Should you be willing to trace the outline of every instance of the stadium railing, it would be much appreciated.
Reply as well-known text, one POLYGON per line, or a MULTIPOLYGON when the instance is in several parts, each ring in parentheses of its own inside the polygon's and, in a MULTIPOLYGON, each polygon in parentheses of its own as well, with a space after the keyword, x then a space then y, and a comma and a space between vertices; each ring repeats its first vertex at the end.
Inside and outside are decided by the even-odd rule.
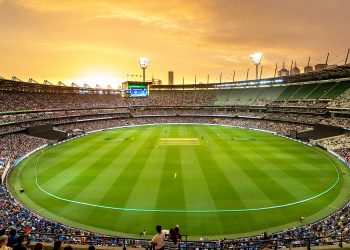
MULTIPOLYGON (((210 240, 200 240, 196 241, 188 240, 188 235, 182 235, 182 240, 178 245, 178 249, 184 250, 191 249, 264 249, 293 248, 306 248, 310 250, 311 248, 322 247, 322 249, 346 248, 350 248, 350 240, 349 235, 345 236, 341 234, 336 236, 313 237, 287 238, 276 238, 272 235, 265 239, 253 239, 249 240, 245 239, 232 239, 210 240)), ((108 236, 82 235, 75 235, 67 234, 60 235, 45 233, 30 233, 25 235, 27 240, 27 245, 33 246, 38 242, 49 244, 53 244, 55 240, 60 240, 65 245, 75 245, 74 249, 86 249, 86 246, 90 245, 103 247, 115 247, 122 248, 123 250, 132 248, 145 249, 153 249, 150 243, 151 238, 128 238, 108 236)), ((165 244, 165 249, 168 249, 169 242, 167 238, 165 244)))

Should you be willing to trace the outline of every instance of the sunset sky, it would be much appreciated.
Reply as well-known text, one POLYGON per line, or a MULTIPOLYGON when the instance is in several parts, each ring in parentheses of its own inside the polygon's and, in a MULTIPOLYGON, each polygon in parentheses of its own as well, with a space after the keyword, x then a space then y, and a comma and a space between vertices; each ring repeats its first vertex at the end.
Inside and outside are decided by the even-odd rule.
POLYGON ((250 67, 250 79, 254 78, 254 68, 248 56, 255 51, 262 51, 263 77, 273 76, 275 63, 281 65, 284 60, 289 69, 292 60, 296 60, 299 67, 304 67, 310 55, 312 64, 323 63, 330 51, 329 64, 343 64, 350 44, 350 0, 191 0, 149 0, 145 1, 129 0, 0 0, 0 76, 7 78, 14 76, 26 81, 30 77, 42 83, 46 79, 54 83, 60 80, 68 84, 74 81, 80 85, 87 83, 93 86, 97 83, 103 86, 111 83, 115 88, 118 83, 127 80, 127 75, 142 75, 138 62, 139 56, 147 56, 152 60, 146 72, 147 79, 155 78, 160 79, 166 84, 168 70, 174 71, 176 83, 182 83, 182 77, 189 84, 194 83, 195 74, 198 82, 205 82, 209 73, 211 82, 218 82, 221 71, 223 81, 231 81, 234 69, 236 73, 236 80, 245 80, 246 72, 250 67))

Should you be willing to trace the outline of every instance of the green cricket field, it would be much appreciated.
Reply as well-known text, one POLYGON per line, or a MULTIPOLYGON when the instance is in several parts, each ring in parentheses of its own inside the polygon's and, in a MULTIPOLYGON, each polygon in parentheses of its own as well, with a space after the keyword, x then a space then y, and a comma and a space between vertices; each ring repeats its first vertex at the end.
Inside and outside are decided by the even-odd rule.
POLYGON ((122 128, 94 133, 54 146, 50 146, 38 151, 23 161, 11 171, 9 178, 9 187, 14 196, 27 207, 42 216, 67 225, 106 234, 130 237, 139 237, 139 233, 145 229, 148 237, 155 233, 155 225, 160 224, 166 229, 179 225, 182 233, 189 235, 191 240, 206 237, 210 239, 238 237, 260 234, 265 231, 273 232, 317 221, 342 207, 350 198, 350 172, 346 165, 330 154, 316 147, 312 147, 272 134, 258 131, 229 127, 201 125, 164 125, 159 125, 122 128), (306 217, 303 222, 298 221, 301 216, 306 217), (20 193, 22 187, 26 192, 20 193))

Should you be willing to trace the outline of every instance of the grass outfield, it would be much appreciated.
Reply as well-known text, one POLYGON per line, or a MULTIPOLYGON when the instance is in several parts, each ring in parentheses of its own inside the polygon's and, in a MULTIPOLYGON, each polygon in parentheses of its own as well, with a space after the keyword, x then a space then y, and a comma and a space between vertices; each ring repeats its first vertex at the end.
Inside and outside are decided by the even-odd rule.
POLYGON ((220 237, 237 237, 258 234, 264 231, 278 231, 287 228, 301 225, 298 219, 302 215, 306 217, 304 223, 309 223, 330 214, 344 205, 345 201, 349 200, 350 180, 349 169, 334 157, 323 151, 277 136, 261 132, 228 127, 197 125, 159 125, 119 129, 96 133, 35 153, 12 171, 9 178, 10 189, 18 200, 39 214, 54 220, 73 226, 106 234, 137 237, 140 232, 146 229, 148 237, 154 234, 155 224, 161 224, 166 229, 179 224, 182 233, 190 235, 192 240, 203 236, 213 239, 220 237), (25 189, 24 193, 18 192, 21 187, 25 189))

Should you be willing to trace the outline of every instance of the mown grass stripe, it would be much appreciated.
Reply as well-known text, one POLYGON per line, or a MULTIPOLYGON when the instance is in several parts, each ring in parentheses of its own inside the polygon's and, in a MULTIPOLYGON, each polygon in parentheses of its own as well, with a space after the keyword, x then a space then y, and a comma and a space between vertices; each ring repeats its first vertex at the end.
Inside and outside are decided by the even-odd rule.
POLYGON ((60 149, 60 147, 49 148, 49 149, 43 151, 46 156, 47 153, 47 157, 44 157, 44 160, 41 160, 40 161, 37 169, 40 180, 41 185, 45 185, 47 182, 51 182, 54 179, 56 179, 56 176, 62 173, 69 165, 71 166, 75 164, 79 164, 79 162, 87 157, 91 154, 93 158, 95 154, 90 153, 98 150, 105 145, 107 141, 103 140, 104 137, 101 133, 98 137, 93 137, 89 140, 94 140, 94 143, 85 144, 81 147, 74 147, 69 150, 69 154, 64 153, 63 155, 60 151, 56 151, 56 148, 60 149), (45 160, 45 159, 50 159, 50 161, 45 160), (52 150, 56 152, 53 154, 52 150))
MULTIPOLYGON (((42 152, 48 157, 43 157, 44 159, 39 162, 38 170, 38 175, 41 179, 41 183, 44 184, 52 179, 63 170, 66 168, 67 157, 63 154, 56 152, 55 148, 50 148, 42 152), (54 149, 55 155, 51 154, 51 149, 54 149)), ((72 164, 81 160, 85 155, 86 157, 86 152, 90 152, 101 146, 102 142, 100 143, 92 144, 88 144, 83 147, 70 150, 73 155, 69 156, 71 160, 72 164)))
MULTIPOLYGON (((99 186, 95 186, 94 183, 104 171, 113 161, 117 157, 126 149, 126 145, 125 141, 121 141, 115 142, 105 141, 105 144, 88 157, 83 159, 85 163, 77 162, 76 164, 68 166, 67 170, 71 170, 67 173, 63 173, 63 176, 71 176, 71 178, 65 178, 57 181, 58 183, 53 182, 51 186, 62 187, 52 192, 62 197, 65 197, 69 199, 75 199, 81 194, 86 197, 82 201, 82 197, 78 197, 80 201, 94 202, 96 200, 96 196, 100 195, 100 192, 96 192, 99 186), (84 190, 93 185, 94 185, 96 189, 91 192, 84 190)), ((108 178, 104 177, 104 183, 108 182, 108 178)), ((59 179, 58 175, 55 179, 59 179)))
MULTIPOLYGON (((159 138, 165 137, 167 128, 162 126, 158 126, 154 128, 159 132, 158 136, 154 140, 155 143, 150 151, 148 156, 143 165, 143 169, 140 171, 139 176, 135 185, 130 194, 125 206, 130 208, 131 207, 140 207, 148 209, 155 209, 156 207, 159 189, 161 188, 160 184, 161 180, 161 167, 166 158, 165 151, 163 147, 158 147, 159 138)), ((151 213, 135 214, 131 219, 129 213, 122 213, 118 219, 118 223, 122 224, 124 228, 129 228, 131 227, 139 229, 136 231, 138 232, 144 231, 142 230, 151 226, 150 221, 153 221, 155 216, 151 213)), ((161 223, 163 226, 165 225, 161 223)))
POLYGON ((274 205, 274 204, 255 183, 251 178, 251 176, 248 176, 241 168, 237 162, 232 160, 233 157, 237 158, 237 155, 232 155, 231 148, 226 145, 222 145, 217 139, 218 135, 210 135, 210 127, 199 127, 200 133, 203 134, 203 133, 207 134, 210 139, 209 143, 211 148, 215 150, 212 154, 214 158, 216 158, 219 163, 222 170, 224 172, 231 184, 236 190, 238 195, 240 195, 241 199, 244 203, 246 207, 257 207, 270 206, 274 205))
MULTIPOLYGON (((245 208, 244 204, 234 188, 232 186, 226 175, 222 171, 215 159, 208 150, 207 148, 203 147, 194 149, 195 155, 200 166, 203 174, 205 178, 206 184, 209 188, 212 198, 215 202, 216 209, 233 209, 228 207, 227 202, 232 203, 234 202, 236 208, 245 208), (220 180, 219 182, 216 180, 220 180)), ((196 130, 193 130, 193 132, 197 137, 201 137, 200 133, 196 130)))
MULTIPOLYGON (((261 146, 258 151, 256 147, 250 147, 250 150, 254 151, 255 154, 260 157, 260 160, 267 162, 276 166, 275 170, 286 174, 286 176, 279 176, 281 180, 285 180, 284 177, 288 176, 299 183, 289 184, 294 187, 299 187, 306 191, 311 190, 309 196, 323 191, 325 186, 330 186, 337 178, 337 172, 333 168, 329 168, 330 162, 324 160, 324 156, 320 155, 320 153, 305 145, 299 144, 294 145, 293 140, 293 153, 290 152, 290 147, 282 146, 276 146, 276 140, 282 140, 289 143, 285 138, 276 137, 275 141, 266 141, 261 144, 263 142, 258 141, 261 146), (306 164, 304 159, 308 159, 311 155, 315 159, 322 159, 323 164, 313 162, 313 164, 306 164), (279 152, 283 152, 284 157, 275 156, 279 152), (320 182, 315 181, 311 182, 307 180, 314 179, 317 177, 320 182), (329 179, 329 175, 334 175, 334 180, 329 179), (266 148, 273 148, 274 152, 272 153, 266 148), (287 159, 284 155, 290 156, 287 159), (328 183, 323 182, 326 179, 328 183), (319 168, 315 168, 316 164, 319 168)), ((297 193, 303 193, 303 191, 299 191, 293 190, 297 193)), ((248 132, 244 131, 245 135, 248 132)))
POLYGON ((150 138, 156 136, 159 131, 150 129, 152 130, 146 128, 139 132, 142 134, 139 138, 139 142, 136 147, 132 147, 132 151, 129 147, 125 152, 127 158, 124 164, 123 170, 119 176, 115 180, 110 183, 110 189, 106 193, 101 195, 100 203, 105 204, 110 204, 114 206, 125 207, 125 203, 127 202, 129 194, 131 193, 139 177, 139 173, 143 170, 143 165, 139 163, 142 162, 144 158, 148 156, 153 147, 154 143, 150 138))
MULTIPOLYGON (((204 174, 199 166, 198 158, 192 156, 195 155, 193 147, 181 148, 180 152, 182 163, 182 169, 181 169, 183 181, 185 198, 186 206, 186 210, 204 209, 215 210, 216 208, 215 203, 212 198, 209 188, 205 180, 204 174)), ((218 232, 221 231, 221 226, 220 217, 218 213, 211 213, 210 216, 205 218, 209 221, 211 221, 210 225, 203 223, 203 216, 194 216, 190 212, 187 216, 187 220, 191 225, 199 230, 208 227, 212 227, 218 229, 218 232)))
MULTIPOLYGON (((181 175, 183 179, 184 190, 186 203, 186 208, 190 210, 193 209, 201 209, 205 208, 210 209, 216 209, 215 204, 210 193, 209 188, 205 180, 205 176, 200 167, 197 157, 193 157, 195 148, 192 147, 181 148, 180 152, 182 164, 181 175), (202 203, 203 199, 205 201, 207 206, 203 207, 202 203)), ((189 131, 193 131, 193 128, 189 128, 189 131)))
MULTIPOLYGON (((244 154, 236 147, 231 147, 230 143, 225 139, 218 135, 216 140, 220 142, 225 150, 231 148, 231 152, 230 156, 233 162, 235 162, 251 179, 265 194, 275 205, 278 205, 288 203, 291 201, 298 201, 296 197, 291 194, 280 185, 277 181, 272 178, 264 171, 262 169, 259 162, 255 162, 249 159, 249 156, 244 154), (240 157, 234 157, 238 155, 240 157)), ((215 136, 218 132, 218 127, 210 127, 209 134, 215 136)))
MULTIPOLYGON (((293 189, 288 191, 291 193, 298 199, 296 200, 301 200, 312 196, 324 190, 319 189, 316 193, 301 181, 300 178, 302 176, 302 172, 297 173, 296 178, 289 174, 289 170, 293 169, 293 166, 291 164, 283 165, 283 161, 277 160, 272 157, 267 157, 275 153, 266 150, 258 144, 254 140, 251 146, 247 145, 247 154, 254 155, 254 159, 258 162, 262 169, 268 176, 276 181, 281 186, 286 188, 283 189, 287 189, 293 186, 293 189)), ((272 147, 274 144, 270 141, 266 143, 272 147)), ((242 132, 243 136, 248 136, 245 131, 242 132)), ((244 142, 245 145, 248 142, 244 142)))
POLYGON ((252 151, 259 155, 259 161, 267 163, 272 167, 269 171, 273 171, 275 176, 280 180, 283 185, 288 186, 293 186, 293 193, 298 196, 298 199, 303 199, 314 195, 323 191, 325 186, 328 186, 332 184, 331 180, 327 179, 327 184, 322 179, 317 182, 316 181, 309 183, 310 178, 315 178, 310 172, 308 168, 303 168, 297 167, 301 161, 290 161, 283 159, 279 158, 277 162, 278 162, 278 166, 276 166, 276 160, 268 157, 263 157, 266 152, 262 147, 259 151, 253 148, 252 147, 252 151), (322 185, 319 184, 322 182, 322 185))
MULTIPOLYGON (((161 171, 161 175, 160 186, 163 188, 159 188, 157 197, 156 208, 159 209, 184 209, 186 206, 185 202, 183 184, 183 180, 181 170, 181 164, 180 147, 166 146, 165 149, 165 159, 162 165, 156 171, 161 171), (178 175, 175 179, 175 172, 178 175)), ((168 133, 169 133, 169 137, 174 138, 179 137, 179 126, 173 126, 168 133)))

